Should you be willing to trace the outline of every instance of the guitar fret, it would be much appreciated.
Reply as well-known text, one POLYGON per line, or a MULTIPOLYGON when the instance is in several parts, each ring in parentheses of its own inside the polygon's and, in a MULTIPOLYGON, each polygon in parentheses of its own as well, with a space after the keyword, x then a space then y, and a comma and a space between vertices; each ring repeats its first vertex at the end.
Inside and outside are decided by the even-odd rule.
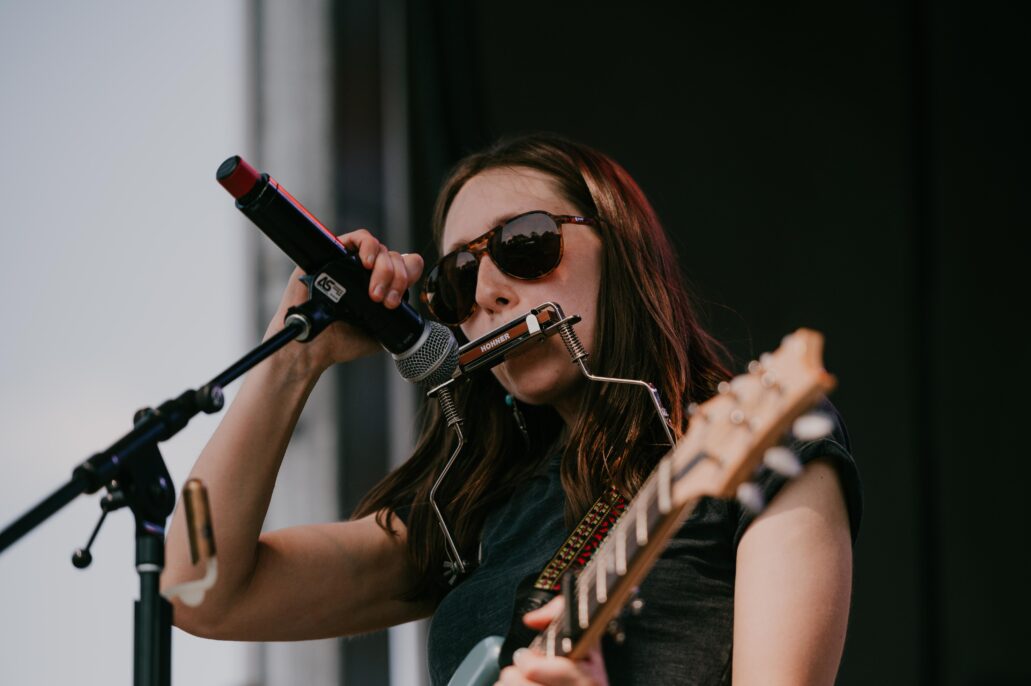
POLYGON ((585 629, 589 626, 589 617, 590 613, 589 602, 589 587, 587 583, 583 583, 578 586, 577 601, 578 606, 577 619, 580 630, 585 629))
POLYGON ((671 510, 671 470, 669 458, 665 458, 660 461, 658 469, 657 491, 658 499, 658 508, 661 513, 666 514, 671 510))
POLYGON ((646 545, 648 541, 648 525, 647 502, 645 502, 643 507, 639 506, 635 508, 636 538, 636 542, 639 547, 646 545))
MULTIPOLYGON (((586 629, 590 624, 593 618, 608 598, 607 590, 603 592, 606 598, 605 600, 599 600, 597 596, 597 591, 600 586, 595 586, 595 593, 589 593, 587 596, 588 605, 587 614, 587 624, 580 628, 586 629)), ((588 580, 593 581, 593 578, 588 580)))
POLYGON ((653 500, 645 503, 644 502, 647 521, 647 527, 650 532, 654 530, 659 524, 665 515, 661 510, 660 504, 657 500, 653 500))
POLYGON ((615 536, 615 570, 617 575, 621 576, 626 574, 627 568, 627 551, 625 531, 625 527, 619 526, 610 534, 615 536))

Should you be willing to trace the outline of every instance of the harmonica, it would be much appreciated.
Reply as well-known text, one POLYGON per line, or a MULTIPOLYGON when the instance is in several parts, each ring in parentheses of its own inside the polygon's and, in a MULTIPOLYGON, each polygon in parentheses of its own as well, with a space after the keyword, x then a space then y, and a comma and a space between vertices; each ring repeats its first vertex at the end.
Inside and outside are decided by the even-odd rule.
POLYGON ((457 378, 489 369, 518 353, 526 352, 528 344, 534 341, 542 342, 544 338, 557 333, 562 323, 574 324, 580 321, 579 314, 565 317, 561 309, 556 303, 546 302, 532 309, 525 315, 520 316, 480 337, 460 347, 458 353, 459 357, 457 378))

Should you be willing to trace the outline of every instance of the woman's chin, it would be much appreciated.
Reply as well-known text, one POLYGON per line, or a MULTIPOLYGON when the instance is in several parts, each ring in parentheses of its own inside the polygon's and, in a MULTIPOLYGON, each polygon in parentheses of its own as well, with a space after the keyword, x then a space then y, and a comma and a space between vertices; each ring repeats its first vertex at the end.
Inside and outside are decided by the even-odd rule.
POLYGON ((577 369, 567 363, 562 369, 552 365, 525 368, 518 364, 519 360, 511 360, 496 368, 496 375, 502 386, 518 401, 531 405, 555 405, 575 391, 582 380, 578 373, 570 374, 577 369))

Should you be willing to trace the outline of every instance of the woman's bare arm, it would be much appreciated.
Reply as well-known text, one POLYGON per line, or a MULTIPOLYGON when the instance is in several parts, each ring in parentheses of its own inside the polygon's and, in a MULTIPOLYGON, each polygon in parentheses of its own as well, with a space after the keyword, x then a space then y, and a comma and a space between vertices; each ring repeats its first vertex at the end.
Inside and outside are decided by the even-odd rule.
MULTIPOLYGON (((240 640, 295 640, 362 632, 424 616, 432 610, 430 604, 402 600, 416 580, 406 552, 406 529, 396 518, 393 533, 381 529, 372 517, 354 521, 296 527, 262 534, 261 530, 284 454, 302 409, 318 377, 332 364, 349 361, 380 349, 377 343, 352 327, 336 323, 308 344, 292 342, 250 371, 230 408, 195 464, 190 476, 200 479, 208 489, 218 556, 218 580, 197 609, 176 602, 175 624, 197 635, 240 640)), ((356 250, 371 271, 370 298, 392 309, 400 302, 396 295, 420 277, 423 262, 418 255, 402 255, 389 251, 366 231, 360 230, 341 237, 343 243, 356 250)), ((165 588, 203 575, 190 564, 184 512, 180 505, 174 513, 166 541, 166 568, 161 582, 165 588)), ((266 336, 280 330, 287 308, 308 298, 295 270, 266 336)))
POLYGON ((851 594, 852 550, 848 516, 836 471, 825 461, 819 460, 809 464, 801 476, 786 485, 769 506, 748 528, 738 547, 735 589, 733 679, 734 685, 792 686, 833 685, 843 651, 851 594))
MULTIPOLYGON (((405 526, 395 518, 396 536, 385 531, 370 517, 355 521, 302 526, 261 534, 261 529, 283 454, 301 407, 310 389, 306 382, 285 380, 272 369, 255 368, 190 474, 202 480, 208 489, 219 562, 219 578, 198 609, 176 603, 175 624, 192 633, 208 637, 241 640, 293 640, 363 632, 427 615, 432 607, 400 599, 415 581, 405 551, 405 526)), ((190 565, 184 514, 180 506, 173 517, 166 543, 166 570, 162 580, 165 587, 202 574, 190 565)))

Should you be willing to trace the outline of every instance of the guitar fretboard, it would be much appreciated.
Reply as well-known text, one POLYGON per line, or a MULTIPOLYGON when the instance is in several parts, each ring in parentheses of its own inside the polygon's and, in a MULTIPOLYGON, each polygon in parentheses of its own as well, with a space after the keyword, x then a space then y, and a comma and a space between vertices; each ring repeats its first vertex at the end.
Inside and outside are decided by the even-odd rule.
POLYGON ((537 636, 532 645, 547 655, 569 655, 575 648, 574 637, 578 637, 595 625, 604 627, 621 609, 647 571, 667 539, 669 530, 682 521, 690 511, 690 503, 677 507, 673 506, 672 485, 705 458, 705 453, 699 453, 674 475, 671 454, 663 457, 591 559, 578 575, 575 583, 574 606, 550 624, 547 630, 537 636), (612 615, 601 619, 600 614, 612 615))

